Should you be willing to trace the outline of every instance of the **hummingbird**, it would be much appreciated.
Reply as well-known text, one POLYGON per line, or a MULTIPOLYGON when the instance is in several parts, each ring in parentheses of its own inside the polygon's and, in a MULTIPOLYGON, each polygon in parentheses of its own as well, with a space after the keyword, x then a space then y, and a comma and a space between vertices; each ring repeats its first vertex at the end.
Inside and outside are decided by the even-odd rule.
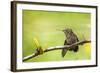
MULTIPOLYGON (((70 45, 79 41, 77 35, 71 30, 73 29, 67 28, 61 31, 65 32, 64 33, 66 38, 65 39, 64 45, 70 45)), ((62 49, 62 56, 63 58, 66 54, 68 50, 71 51, 77 52, 79 47, 80 46, 74 46, 69 49, 67 49, 66 48, 62 49)))

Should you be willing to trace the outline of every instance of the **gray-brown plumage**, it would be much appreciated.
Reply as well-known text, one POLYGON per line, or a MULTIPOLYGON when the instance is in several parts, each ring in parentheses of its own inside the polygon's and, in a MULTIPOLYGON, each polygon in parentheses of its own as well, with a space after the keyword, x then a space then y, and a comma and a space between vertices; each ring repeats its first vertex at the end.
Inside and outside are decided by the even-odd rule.
MULTIPOLYGON (((61 31, 65 32, 64 33, 66 37, 64 44, 65 45, 70 45, 79 41, 77 35, 72 31, 73 30, 68 28, 61 31)), ((78 46, 73 46, 73 47, 69 49, 71 51, 77 52, 78 50, 78 46)), ((63 58, 66 54, 67 53, 68 49, 63 49, 62 52, 62 56, 63 58)))

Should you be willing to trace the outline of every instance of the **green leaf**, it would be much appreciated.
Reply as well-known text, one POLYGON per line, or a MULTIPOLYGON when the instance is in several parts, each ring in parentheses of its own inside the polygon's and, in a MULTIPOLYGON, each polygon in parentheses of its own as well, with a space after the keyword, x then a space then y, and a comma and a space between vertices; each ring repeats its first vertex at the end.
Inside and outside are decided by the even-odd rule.
POLYGON ((36 39, 38 38, 33 38, 35 44, 37 48, 37 50, 39 54, 43 54, 43 50, 38 40, 36 39))

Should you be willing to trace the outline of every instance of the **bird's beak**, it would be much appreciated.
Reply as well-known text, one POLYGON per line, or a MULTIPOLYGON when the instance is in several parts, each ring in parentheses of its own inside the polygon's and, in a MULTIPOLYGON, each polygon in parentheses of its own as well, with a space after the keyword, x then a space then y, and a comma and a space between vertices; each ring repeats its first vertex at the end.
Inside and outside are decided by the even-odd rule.
POLYGON ((58 29, 55 30, 59 31, 63 31, 64 30, 58 29))

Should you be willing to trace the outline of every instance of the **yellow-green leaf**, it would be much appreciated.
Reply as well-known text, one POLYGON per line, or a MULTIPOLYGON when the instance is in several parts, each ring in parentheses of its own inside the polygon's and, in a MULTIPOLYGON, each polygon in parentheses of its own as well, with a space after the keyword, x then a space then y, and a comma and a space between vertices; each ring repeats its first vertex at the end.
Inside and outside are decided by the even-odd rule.
POLYGON ((33 40, 38 50, 40 48, 40 44, 38 40, 35 38, 33 38, 33 40))
POLYGON ((39 54, 43 54, 43 50, 38 40, 36 39, 38 38, 34 38, 33 40, 36 46, 39 53, 39 54))

